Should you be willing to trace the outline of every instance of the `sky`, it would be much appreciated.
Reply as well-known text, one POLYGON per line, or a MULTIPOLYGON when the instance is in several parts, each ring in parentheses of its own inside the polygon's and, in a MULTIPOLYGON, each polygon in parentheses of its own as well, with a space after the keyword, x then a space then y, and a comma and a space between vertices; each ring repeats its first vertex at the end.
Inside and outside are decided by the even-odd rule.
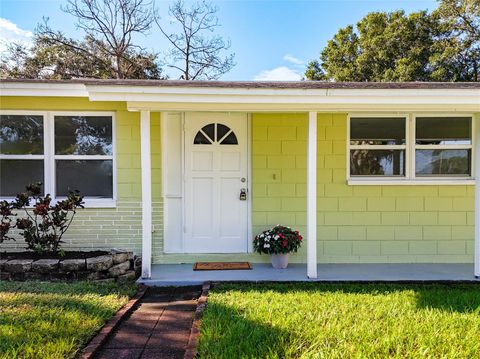
MULTIPOLYGON (((225 0, 211 2, 218 7, 217 15, 222 26, 217 29, 217 33, 232 43, 229 51, 235 53, 236 66, 228 73, 222 76, 221 80, 300 80, 309 60, 318 59, 320 53, 327 43, 340 28, 355 23, 368 13, 374 11, 392 11, 402 9, 407 13, 422 10, 431 11, 437 7, 437 2, 433 0, 338 0, 334 1, 322 0, 299 1, 277 0, 225 0)), ((36 26, 44 17, 48 17, 50 26, 54 29, 64 31, 69 37, 82 38, 82 33, 75 28, 75 18, 62 12, 60 6, 66 4, 66 0, 0 0, 0 51, 5 48, 5 43, 12 41, 22 41, 28 43, 31 39, 36 26)), ((169 45, 157 29, 153 28, 147 36, 136 36, 135 41, 140 45, 161 55, 167 51, 169 45)), ((168 8, 171 1, 155 0, 164 23, 169 23, 168 8)), ((178 78, 178 74, 168 69, 167 74, 173 79, 178 78)))

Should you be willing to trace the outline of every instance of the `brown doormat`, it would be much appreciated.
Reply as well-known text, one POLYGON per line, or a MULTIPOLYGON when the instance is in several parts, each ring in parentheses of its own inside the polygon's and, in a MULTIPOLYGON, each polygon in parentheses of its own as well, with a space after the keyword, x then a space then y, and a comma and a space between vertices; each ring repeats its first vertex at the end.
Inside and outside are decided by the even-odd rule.
POLYGON ((193 271, 214 270, 249 270, 253 269, 253 268, 250 262, 196 262, 193 267, 193 271))

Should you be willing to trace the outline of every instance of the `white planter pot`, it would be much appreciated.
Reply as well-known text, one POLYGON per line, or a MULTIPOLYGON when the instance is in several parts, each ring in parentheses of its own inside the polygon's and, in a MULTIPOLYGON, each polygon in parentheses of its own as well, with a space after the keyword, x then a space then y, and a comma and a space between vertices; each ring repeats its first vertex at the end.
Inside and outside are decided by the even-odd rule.
POLYGON ((272 266, 276 269, 283 269, 287 268, 288 264, 289 255, 288 253, 286 254, 272 254, 271 257, 271 262, 272 266))

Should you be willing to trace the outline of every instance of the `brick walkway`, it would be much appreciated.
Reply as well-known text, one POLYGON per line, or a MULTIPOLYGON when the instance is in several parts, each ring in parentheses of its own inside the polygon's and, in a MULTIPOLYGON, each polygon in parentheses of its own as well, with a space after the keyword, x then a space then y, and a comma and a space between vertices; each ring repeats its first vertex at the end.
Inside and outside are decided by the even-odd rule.
POLYGON ((197 300, 201 293, 201 287, 181 287, 177 288, 149 288, 147 292, 130 317, 120 324, 117 330, 113 333, 96 358, 103 359, 141 359, 154 358, 161 359, 165 358, 182 359, 188 342, 197 300))

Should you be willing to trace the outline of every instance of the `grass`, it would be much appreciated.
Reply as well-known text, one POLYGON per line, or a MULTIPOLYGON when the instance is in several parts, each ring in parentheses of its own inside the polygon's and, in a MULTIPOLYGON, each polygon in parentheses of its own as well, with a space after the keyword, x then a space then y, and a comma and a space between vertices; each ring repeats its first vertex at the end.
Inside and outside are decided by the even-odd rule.
POLYGON ((0 358, 72 358, 78 355, 80 350, 88 341, 118 309, 122 307, 136 291, 135 284, 95 284, 86 282, 70 283, 18 282, 0 282, 0 358))
POLYGON ((200 358, 415 358, 480 358, 480 286, 476 284, 443 285, 437 284, 340 284, 301 283, 297 284, 226 284, 217 286, 211 291, 202 322, 199 349, 200 358))

